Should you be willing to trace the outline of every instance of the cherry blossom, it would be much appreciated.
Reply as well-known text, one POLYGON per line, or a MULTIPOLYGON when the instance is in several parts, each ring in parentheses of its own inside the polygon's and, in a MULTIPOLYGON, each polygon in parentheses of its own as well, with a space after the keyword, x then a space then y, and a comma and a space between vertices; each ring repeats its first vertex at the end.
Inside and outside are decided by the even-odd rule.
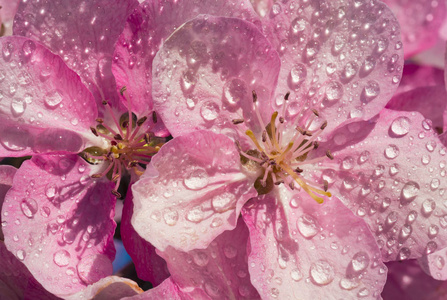
MULTIPOLYGON (((171 247, 184 251, 205 250, 216 237, 235 227, 241 215, 250 229, 249 269, 253 284, 263 298, 292 297, 298 291, 303 295, 336 295, 340 297, 378 297, 384 283, 386 270, 382 262, 423 256, 445 246, 445 228, 441 226, 436 235, 431 235, 424 230, 431 224, 439 224, 446 213, 439 193, 444 187, 441 167, 445 151, 429 121, 417 113, 383 109, 396 89, 401 77, 403 53, 398 24, 388 8, 377 2, 349 1, 342 6, 338 2, 297 4, 276 2, 261 22, 243 18, 231 18, 208 15, 199 16, 183 24, 166 39, 153 60, 152 94, 155 108, 174 138, 162 147, 138 182, 132 188, 134 196, 132 225, 141 236, 163 252, 171 247)), ((175 7, 168 7, 166 13, 176 15, 175 7)))

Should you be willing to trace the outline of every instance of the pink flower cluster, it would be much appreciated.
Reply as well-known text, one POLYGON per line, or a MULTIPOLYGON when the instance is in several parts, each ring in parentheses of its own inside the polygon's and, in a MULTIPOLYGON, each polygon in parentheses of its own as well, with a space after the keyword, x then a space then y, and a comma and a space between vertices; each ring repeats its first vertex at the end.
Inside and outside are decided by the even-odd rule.
POLYGON ((423 63, 429 55, 418 54, 444 45, 442 38, 446 15, 446 2, 431 0, 277 0, 145 0, 113 0, 1 1, 0 16, 3 23, 0 42, 0 157, 8 158, 0 164, 0 299, 383 299, 443 299, 447 294, 447 250, 446 135, 447 103, 444 70, 423 63), (144 292, 133 280, 113 274, 115 222, 119 221, 119 234, 141 280, 151 282, 154 287, 144 292), (8 164, 12 158, 21 158, 18 169, 8 164))

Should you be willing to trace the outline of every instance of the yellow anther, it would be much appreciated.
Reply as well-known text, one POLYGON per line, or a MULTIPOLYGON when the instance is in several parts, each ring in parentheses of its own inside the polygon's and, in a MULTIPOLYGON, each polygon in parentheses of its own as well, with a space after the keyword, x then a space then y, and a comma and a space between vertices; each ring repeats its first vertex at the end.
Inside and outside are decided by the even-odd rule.
POLYGON ((264 150, 260 145, 255 136, 252 130, 247 130, 245 133, 253 142, 259 151, 264 152, 264 150))

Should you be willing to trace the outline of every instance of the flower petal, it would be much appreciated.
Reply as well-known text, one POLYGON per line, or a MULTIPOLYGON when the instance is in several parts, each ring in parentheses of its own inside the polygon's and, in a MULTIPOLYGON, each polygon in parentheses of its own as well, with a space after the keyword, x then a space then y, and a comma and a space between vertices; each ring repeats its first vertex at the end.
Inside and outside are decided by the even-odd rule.
POLYGON ((134 262, 137 274, 140 279, 151 282, 153 286, 157 286, 170 276, 167 269, 166 262, 155 252, 155 248, 148 242, 139 236, 137 232, 134 229, 131 223, 131 218, 133 214, 133 199, 131 190, 129 187, 124 204, 122 219, 120 229, 122 240, 128 254, 132 257, 132 261, 134 262))
POLYGON ((88 285, 112 273, 112 263, 115 253, 113 246, 113 235, 116 224, 113 220, 114 208, 114 198, 110 192, 112 188, 110 183, 96 182, 89 177, 87 163, 77 156, 35 156, 29 161, 25 161, 15 175, 12 187, 7 194, 2 209, 3 228, 7 249, 25 264, 35 278, 49 291, 57 295, 67 295, 80 291, 88 285))
POLYGON ((100 280, 89 286, 83 290, 73 295, 63 298, 67 300, 92 299, 97 299, 118 300, 125 299, 125 297, 131 297, 142 293, 142 291, 134 281, 125 278, 114 276, 108 276, 100 280))
POLYGON ((215 1, 205 0, 198 1, 188 0, 180 1, 147 1, 139 6, 128 19, 124 30, 116 46, 113 63, 113 72, 117 81, 118 88, 125 85, 132 100, 133 110, 142 116, 152 109, 152 62, 163 41, 185 22, 201 14, 207 14, 219 16, 234 17, 254 21, 257 17, 248 0, 215 1))
POLYGON ((248 273, 247 255, 248 229, 240 217, 234 230, 224 232, 211 242, 207 248, 202 250, 193 250, 189 252, 178 251, 169 246, 164 252, 158 252, 167 262, 171 277, 178 286, 181 291, 193 291, 189 295, 196 299, 203 299, 207 298, 214 299, 260 299, 259 294, 250 282, 250 277, 248 273))
MULTIPOLYGON (((419 263, 421 267, 426 273, 432 277, 437 280, 447 280, 447 268, 445 265, 447 258, 447 249, 444 249, 437 251, 426 256, 424 256, 418 259, 419 263)), ((432 227, 428 230, 436 230, 436 227, 432 227)))
POLYGON ((165 280, 158 286, 143 293, 132 297, 124 298, 122 300, 146 300, 159 299, 180 300, 192 300, 192 298, 187 297, 184 293, 180 291, 177 285, 173 281, 171 276, 165 280))
POLYGON ((436 67, 429 66, 425 66, 414 64, 409 63, 404 65, 404 67, 401 81, 397 90, 395 94, 403 93, 408 91, 419 87, 434 86, 445 86, 444 79, 444 70, 436 67))
POLYGON ((334 197, 322 204, 318 204, 305 193, 292 194, 283 189, 282 193, 277 193, 277 197, 268 195, 256 198, 245 206, 242 214, 249 228, 251 250, 248 261, 252 281, 263 299, 351 299, 369 296, 370 299, 376 299, 386 281, 386 267, 381 261, 381 255, 374 238, 365 222, 351 213, 338 199, 334 197))
POLYGON ((53 151, 77 153, 84 144, 84 140, 78 133, 89 131, 89 127, 97 116, 97 110, 91 94, 82 83, 77 75, 66 66, 62 59, 34 41, 21 37, 2 37, 0 41, 2 67, 0 71, 0 116, 2 124, 0 131, 0 156, 7 156, 12 157, 29 155, 33 153, 43 153, 53 151))
POLYGON ((317 108, 328 122, 328 132, 350 118, 369 119, 378 113, 390 99, 398 85, 401 76, 403 63, 403 53, 398 22, 390 10, 383 3, 373 0, 339 1, 310 1, 302 6, 297 5, 290 7, 288 3, 276 2, 269 15, 269 20, 263 19, 270 28, 269 39, 281 56, 281 70, 276 91, 272 103, 277 107, 282 103, 282 96, 286 91, 291 90, 289 109, 291 115, 297 115, 305 104, 317 108))
POLYGON ((447 245, 447 209, 444 205, 446 182, 444 178, 446 174, 445 148, 431 129, 430 121, 415 112, 400 112, 384 109, 375 123, 369 122, 353 123, 338 129, 329 137, 331 142, 319 144, 322 149, 330 149, 336 159, 333 164, 323 171, 322 178, 329 182, 329 190, 340 198, 354 213, 364 218, 377 238, 384 260, 401 260, 419 257, 430 253, 447 245), (435 232, 428 229, 432 227, 436 227, 435 232))
POLYGON ((177 137, 165 144, 153 158, 149 167, 139 181, 132 186, 134 198, 134 212, 131 223, 140 236, 162 251, 168 246, 184 251, 206 248, 212 240, 224 231, 235 227, 242 205, 249 199, 258 194, 253 186, 254 179, 250 180, 241 170, 239 154, 232 140, 226 136, 206 131, 197 131, 188 135, 177 137))
POLYGON ((220 132, 233 126, 231 120, 243 118, 249 123, 256 124, 253 109, 252 90, 257 90, 259 102, 259 108, 266 119, 270 117, 271 110, 269 100, 276 84, 280 63, 277 53, 272 49, 270 44, 254 25, 239 19, 208 16, 204 15, 196 18, 186 23, 171 35, 164 43, 154 60, 153 85, 154 107, 160 113, 165 124, 171 133, 175 136, 184 134, 198 129, 211 129, 220 132))
POLYGON ((391 262, 387 264, 388 270, 388 279, 382 294, 384 300, 393 299, 418 300, 436 300, 445 299, 447 296, 447 282, 435 280, 423 272, 415 260, 407 260, 409 261, 395 262, 391 262))
POLYGON ((0 293, 1 299, 13 300, 26 299, 46 300, 61 299, 47 292, 33 277, 24 264, 19 261, 14 255, 7 250, 3 241, 0 241, 0 293))
MULTIPOLYGON (((6 194, 10 188, 12 184, 13 178, 17 170, 15 167, 7 165, 0 165, 0 211, 3 204, 4 199, 6 194)), ((0 226, 0 240, 3 242, 4 238, 2 230, 2 226, 0 226)), ((0 224, 2 224, 2 218, 0 213, 0 224)))
POLYGON ((446 15, 446 6, 445 1, 419 0, 383 0, 390 8, 397 18, 401 27, 402 40, 406 59, 431 47, 436 43, 439 38, 439 31, 446 15))
POLYGON ((115 82, 111 71, 112 57, 115 44, 124 27, 127 18, 139 3, 134 0, 97 0, 93 1, 77 0, 69 1, 48 2, 42 1, 23 1, 19 7, 14 22, 14 34, 29 37, 42 43, 55 53, 60 55, 71 69, 77 72, 95 96, 98 104, 103 100, 109 101, 113 104, 118 104, 115 82))

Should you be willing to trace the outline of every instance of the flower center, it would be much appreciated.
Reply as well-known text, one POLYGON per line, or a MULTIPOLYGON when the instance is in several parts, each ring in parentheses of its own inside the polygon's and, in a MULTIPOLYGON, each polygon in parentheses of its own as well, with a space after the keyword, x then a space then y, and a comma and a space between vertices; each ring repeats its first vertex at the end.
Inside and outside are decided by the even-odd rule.
POLYGON ((157 153, 165 139, 155 137, 151 131, 151 127, 146 124, 150 116, 154 125, 157 121, 155 111, 149 116, 144 116, 138 119, 136 115, 130 111, 130 100, 124 87, 120 91, 122 96, 126 98, 128 106, 128 112, 122 114, 118 121, 108 102, 102 101, 108 113, 109 111, 112 121, 112 126, 107 125, 103 118, 96 119, 97 125, 90 128, 93 134, 97 137, 101 138, 105 141, 107 146, 103 148, 95 146, 85 149, 80 155, 88 162, 93 164, 104 163, 105 167, 102 172, 93 174, 91 178, 97 178, 106 177, 113 182, 115 182, 115 187, 111 192, 118 197, 122 197, 118 191, 123 175, 132 171, 138 176, 142 175, 144 171, 144 166, 150 162, 152 156, 157 153))
MULTIPOLYGON (((264 129, 260 140, 259 141, 251 129, 245 132, 256 148, 245 152, 241 148, 240 144, 237 142, 242 162, 252 161, 264 169, 263 175, 258 178, 255 183, 255 187, 259 194, 265 194, 271 191, 274 185, 284 184, 290 189, 294 190, 296 184, 310 195, 313 199, 319 203, 323 202, 322 196, 326 196, 331 197, 331 193, 327 191, 328 187, 328 181, 323 181, 323 189, 315 187, 319 184, 303 176, 307 165, 313 165, 324 159, 328 158, 332 160, 334 158, 328 149, 325 156, 312 159, 307 159, 309 153, 318 147, 318 137, 327 126, 326 120, 317 129, 311 130, 310 128, 316 117, 319 117, 319 113, 313 109, 300 112, 304 126, 296 126, 296 130, 288 143, 284 141, 285 137, 284 133, 285 125, 285 110, 290 93, 287 93, 284 98, 285 102, 283 106, 282 115, 278 118, 279 113, 276 110, 272 115, 269 123, 265 126, 260 115, 259 109, 257 107, 257 96, 255 91, 253 91, 253 106, 259 123, 264 129)), ((244 121, 241 119, 233 120, 233 124, 239 124, 244 121)))

